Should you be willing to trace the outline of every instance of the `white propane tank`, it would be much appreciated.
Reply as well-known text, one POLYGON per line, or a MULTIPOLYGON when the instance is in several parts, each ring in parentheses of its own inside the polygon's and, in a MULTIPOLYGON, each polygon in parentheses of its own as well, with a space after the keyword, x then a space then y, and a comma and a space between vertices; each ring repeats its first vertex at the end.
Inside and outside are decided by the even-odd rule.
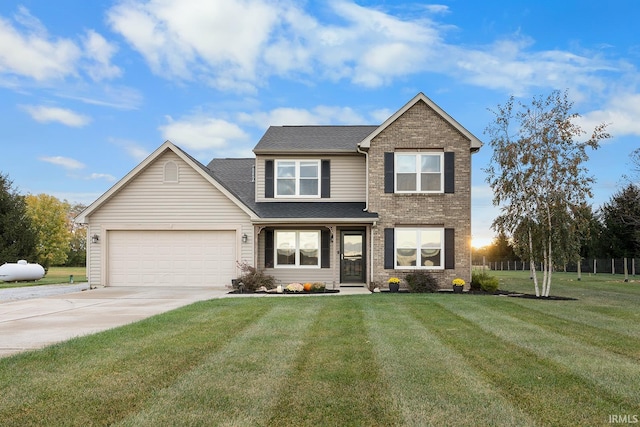
POLYGON ((31 264, 24 260, 18 260, 17 263, 6 263, 0 266, 0 281, 10 282, 15 281, 33 281, 41 279, 45 274, 44 268, 39 264, 31 264))

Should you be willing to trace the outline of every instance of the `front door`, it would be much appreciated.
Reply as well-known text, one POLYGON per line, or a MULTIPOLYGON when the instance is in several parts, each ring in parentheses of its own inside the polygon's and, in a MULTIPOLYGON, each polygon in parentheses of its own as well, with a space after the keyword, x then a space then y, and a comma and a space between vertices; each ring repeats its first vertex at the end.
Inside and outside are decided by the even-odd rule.
POLYGON ((365 283, 365 232, 360 230, 351 231, 349 230, 342 230, 340 234, 341 235, 340 246, 340 256, 341 260, 340 267, 340 279, 341 283, 365 283))

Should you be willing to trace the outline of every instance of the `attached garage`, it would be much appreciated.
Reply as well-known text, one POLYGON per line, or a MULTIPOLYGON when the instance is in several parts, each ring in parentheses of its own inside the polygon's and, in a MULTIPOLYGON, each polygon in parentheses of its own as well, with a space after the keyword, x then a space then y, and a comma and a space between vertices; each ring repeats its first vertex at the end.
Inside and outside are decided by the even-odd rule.
POLYGON ((109 286, 221 286, 230 284, 232 279, 236 277, 236 230, 108 230, 107 235, 108 254, 106 259, 107 281, 109 286))

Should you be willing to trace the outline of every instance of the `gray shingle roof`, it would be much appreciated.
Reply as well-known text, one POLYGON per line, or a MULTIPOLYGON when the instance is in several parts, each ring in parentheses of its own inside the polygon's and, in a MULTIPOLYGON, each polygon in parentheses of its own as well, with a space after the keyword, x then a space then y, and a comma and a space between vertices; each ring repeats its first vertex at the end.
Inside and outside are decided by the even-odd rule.
POLYGON ((270 126, 253 150, 257 154, 312 152, 356 152, 357 145, 379 126, 364 125, 360 126, 332 126, 270 126))
POLYGON ((255 202, 255 184, 252 180, 252 168, 255 164, 255 159, 247 158, 240 158, 236 159, 213 159, 207 166, 208 173, 244 204, 261 218, 272 218, 295 219, 316 218, 375 219, 379 215, 369 212, 364 212, 365 203, 355 202, 255 202))

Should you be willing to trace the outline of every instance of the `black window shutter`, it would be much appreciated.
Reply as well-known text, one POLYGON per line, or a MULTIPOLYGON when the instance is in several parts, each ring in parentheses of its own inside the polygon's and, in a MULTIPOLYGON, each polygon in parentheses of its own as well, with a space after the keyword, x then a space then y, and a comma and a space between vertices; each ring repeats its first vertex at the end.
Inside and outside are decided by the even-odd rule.
POLYGON ((384 228, 384 269, 395 269, 394 262, 394 228, 384 228))
POLYGON ((274 231, 267 229, 265 232, 265 268, 274 268, 274 231))
POLYGON ((265 198, 274 198, 274 160, 265 160, 265 198))
POLYGON ((394 193, 394 152, 384 152, 384 193, 394 193))
POLYGON ((321 230, 321 268, 330 268, 330 237, 331 235, 329 230, 321 230))
POLYGON ((444 193, 454 193, 455 187, 455 152, 445 152, 444 155, 444 193))
POLYGON ((330 198, 330 160, 321 160, 321 198, 330 198))
POLYGON ((455 230, 451 228, 446 228, 445 231, 444 241, 445 261, 445 269, 455 269, 455 230))

